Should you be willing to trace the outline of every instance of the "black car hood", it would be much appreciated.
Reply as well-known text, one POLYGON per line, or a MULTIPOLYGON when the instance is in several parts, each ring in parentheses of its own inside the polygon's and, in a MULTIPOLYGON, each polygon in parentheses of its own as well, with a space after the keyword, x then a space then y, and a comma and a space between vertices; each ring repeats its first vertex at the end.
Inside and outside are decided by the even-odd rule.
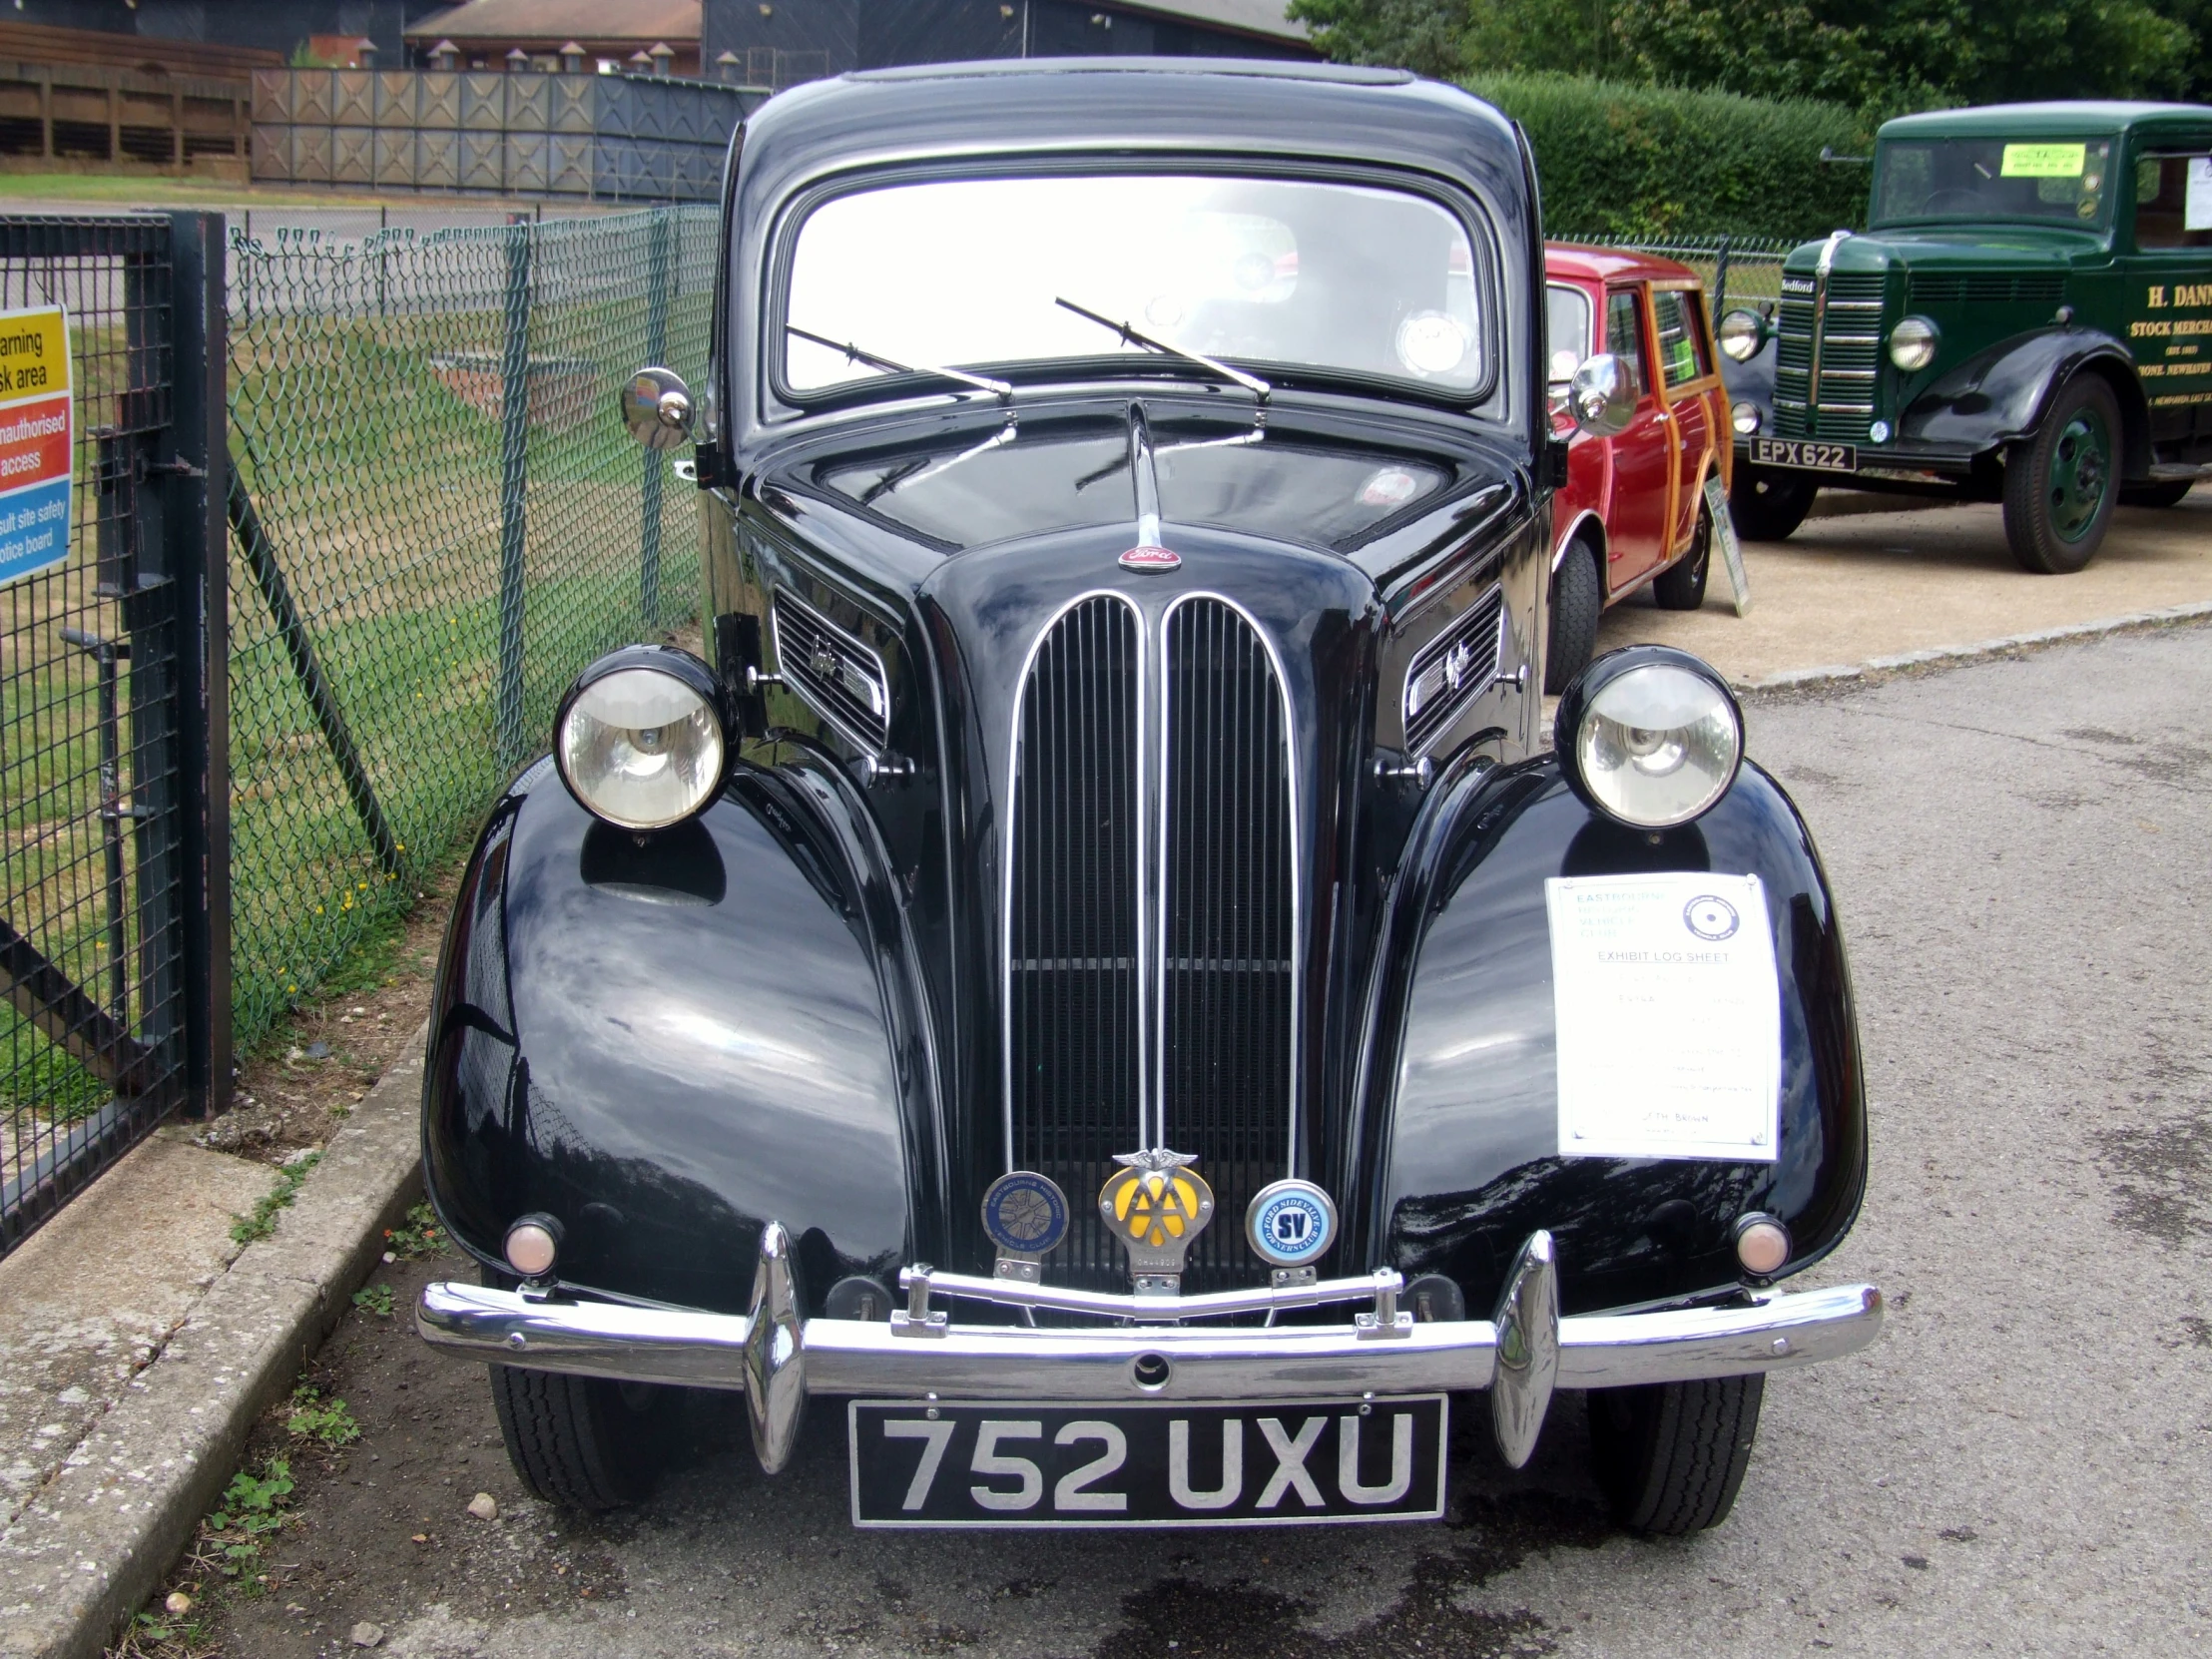
MULTIPOLYGON (((867 514, 953 551, 1134 519, 1127 409, 1108 410, 887 440, 879 427, 857 442, 815 451, 791 469, 814 491, 846 501, 867 514)), ((1470 472, 1466 459, 1380 435, 1357 437, 1279 419, 1265 427, 1217 418, 1184 422, 1158 410, 1153 417, 1161 515, 1169 524, 1229 529, 1282 542, 1346 551, 1453 489, 1470 472)))

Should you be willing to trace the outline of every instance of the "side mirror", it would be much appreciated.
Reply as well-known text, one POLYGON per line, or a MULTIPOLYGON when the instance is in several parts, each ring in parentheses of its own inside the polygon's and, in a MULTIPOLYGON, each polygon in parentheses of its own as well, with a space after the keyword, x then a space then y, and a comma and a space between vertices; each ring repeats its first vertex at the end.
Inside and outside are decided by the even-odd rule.
POLYGON ((1612 437, 1626 430, 1634 416, 1638 395, 1634 372, 1612 353, 1599 353, 1585 360, 1574 373, 1568 389, 1568 403, 1577 427, 1593 436, 1612 437))
POLYGON ((622 415, 631 433, 648 449, 665 450, 692 441, 695 403, 686 382, 674 371, 663 367, 651 366, 638 369, 625 384, 621 396, 622 415))

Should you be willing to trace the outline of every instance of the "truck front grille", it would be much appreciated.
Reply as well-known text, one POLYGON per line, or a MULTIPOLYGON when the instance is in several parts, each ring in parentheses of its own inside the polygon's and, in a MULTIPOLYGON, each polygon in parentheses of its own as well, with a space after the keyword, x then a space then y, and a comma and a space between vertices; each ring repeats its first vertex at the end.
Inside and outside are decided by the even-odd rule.
POLYGON ((1819 388, 1815 398, 1812 381, 1815 364, 1815 320, 1822 308, 1817 293, 1785 292, 1776 317, 1775 436, 1865 441, 1874 411, 1883 348, 1885 273, 1833 273, 1826 278, 1826 303, 1818 354, 1819 388))

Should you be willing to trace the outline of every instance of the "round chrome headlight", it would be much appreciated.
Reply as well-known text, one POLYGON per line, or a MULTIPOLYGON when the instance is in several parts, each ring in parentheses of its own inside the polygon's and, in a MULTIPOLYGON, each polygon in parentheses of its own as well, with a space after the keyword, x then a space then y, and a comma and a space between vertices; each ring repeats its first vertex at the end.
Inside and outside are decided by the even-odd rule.
POLYGON ((631 830, 661 830, 692 817, 710 801, 724 778, 727 749, 711 670, 690 654, 656 647, 635 647, 600 660, 580 678, 565 700, 557 721, 555 757, 563 781, 582 807, 606 822, 631 830))
POLYGON ((1767 325, 1762 317, 1750 310, 1736 309, 1725 314, 1719 322, 1716 332, 1720 350, 1734 361, 1745 362, 1756 356, 1766 341, 1767 325))
POLYGON ((1688 654, 1665 647, 1637 646, 1608 654, 1589 665, 1568 688, 1559 706, 1554 741, 1572 785, 1590 806, 1622 823, 1650 830, 1678 826, 1707 813, 1728 791, 1742 762, 1742 719, 1734 697, 1712 669, 1688 654))
POLYGON ((1919 316, 1908 316, 1899 322, 1890 334, 1889 352, 1892 361, 1901 371, 1914 372, 1925 368, 1934 361, 1939 339, 1939 330, 1932 320, 1919 316))
POLYGON ((1737 402, 1732 406, 1731 422, 1734 430, 1738 435, 1751 436, 1758 432, 1762 423, 1762 413, 1758 405, 1748 402, 1737 402))

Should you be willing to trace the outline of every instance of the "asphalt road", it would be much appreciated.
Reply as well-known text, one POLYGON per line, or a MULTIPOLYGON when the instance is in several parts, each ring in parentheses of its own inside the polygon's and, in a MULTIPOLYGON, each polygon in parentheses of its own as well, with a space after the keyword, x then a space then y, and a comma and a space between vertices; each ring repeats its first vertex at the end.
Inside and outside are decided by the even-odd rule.
POLYGON ((1849 1654, 2174 1654, 2212 1650, 2212 953, 2205 880, 2212 863, 2212 628, 2128 635, 1751 706, 1751 751, 1793 789, 1822 840, 1853 949, 1872 1084, 1875 1165, 1865 1218, 1822 1279, 1873 1279, 1892 1299, 1887 1336, 1866 1356, 1771 1382, 1757 1451, 1732 1521, 1692 1542, 1654 1544, 1609 1532, 1581 1470, 1582 1402, 1562 1396, 1532 1468, 1508 1477, 1472 1433, 1447 1524, 1277 1532, 1142 1534, 858 1534, 846 1529, 841 1414, 818 1412, 797 1466, 769 1482, 733 1437, 639 1513, 604 1523, 567 1522, 522 1499, 500 1459, 483 1384, 417 1353, 396 1323, 340 1333, 339 1374, 380 1354, 414 1383, 358 1380, 369 1434, 320 1485, 302 1482, 302 1527, 283 1551, 321 1566, 251 1605, 225 1652, 338 1652, 352 1618, 380 1620, 392 1654, 513 1656, 872 1654, 1207 1656, 1849 1654), (418 1507, 420 1567, 346 1568, 384 1559, 418 1507), (459 1508, 480 1483, 501 1493, 502 1520, 472 1523, 459 1508), (388 1508, 363 1504, 381 1468, 388 1508))

